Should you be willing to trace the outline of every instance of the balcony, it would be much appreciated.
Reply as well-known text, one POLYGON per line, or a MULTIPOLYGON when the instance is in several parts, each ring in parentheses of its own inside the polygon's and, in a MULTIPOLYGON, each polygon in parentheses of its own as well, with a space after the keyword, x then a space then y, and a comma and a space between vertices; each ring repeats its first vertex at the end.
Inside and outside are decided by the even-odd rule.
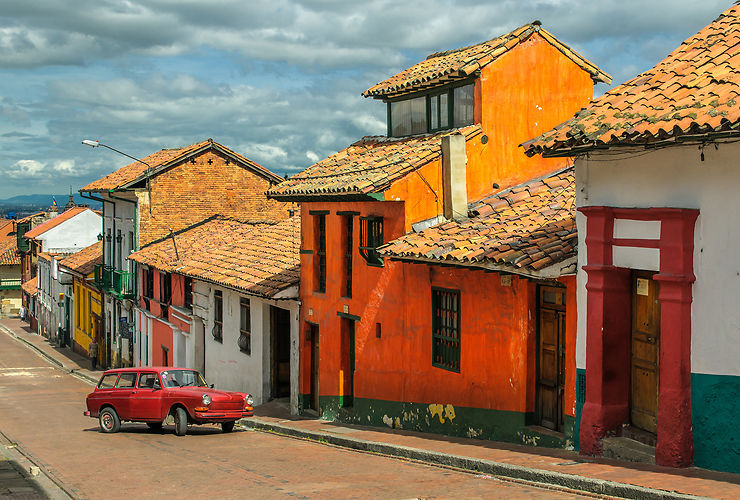
POLYGON ((115 270, 112 273, 112 285, 110 290, 110 294, 121 299, 129 299, 135 297, 135 272, 115 270))
POLYGON ((113 267, 108 265, 100 264, 95 264, 94 269, 94 279, 93 283, 98 289, 102 291, 106 291, 111 288, 112 282, 113 267))
POLYGON ((12 290, 16 289, 21 290, 21 278, 4 278, 0 280, 0 290, 12 290))

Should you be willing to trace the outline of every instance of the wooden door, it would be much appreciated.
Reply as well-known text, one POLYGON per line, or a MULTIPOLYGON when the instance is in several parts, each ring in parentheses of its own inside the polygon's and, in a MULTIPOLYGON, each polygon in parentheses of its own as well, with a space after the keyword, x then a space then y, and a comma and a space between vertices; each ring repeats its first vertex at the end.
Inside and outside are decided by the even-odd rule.
POLYGON ((271 310, 271 380, 271 398, 280 398, 290 396, 290 311, 285 309, 279 308, 274 306, 270 306, 271 310))
POLYGON ((659 380, 660 320, 660 305, 658 297, 658 283, 653 278, 654 273, 643 271, 632 271, 632 322, 631 345, 631 380, 630 413, 632 426, 654 433, 657 431, 657 415, 659 380))
POLYGON ((542 286, 539 291, 539 332, 538 355, 539 362, 538 371, 538 419, 541 426, 561 432, 563 431, 563 401, 565 374, 565 288, 542 286))
POLYGON ((343 391, 343 406, 349 407, 353 406, 354 388, 355 356, 355 321, 351 319, 345 318, 342 321, 342 353, 343 391))
POLYGON ((319 411, 319 334, 318 325, 312 324, 310 326, 311 356, 311 408, 314 410, 319 411))

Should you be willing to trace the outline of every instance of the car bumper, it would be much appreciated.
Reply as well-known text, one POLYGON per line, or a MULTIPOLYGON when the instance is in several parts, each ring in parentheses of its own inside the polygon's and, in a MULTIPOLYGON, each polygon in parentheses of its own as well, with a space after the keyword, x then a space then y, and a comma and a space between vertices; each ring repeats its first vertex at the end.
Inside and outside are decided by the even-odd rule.
POLYGON ((195 411, 194 414, 195 419, 202 423, 221 422, 232 421, 247 417, 253 417, 253 411, 251 407, 247 407, 242 411, 226 411, 214 410, 205 412, 195 411))

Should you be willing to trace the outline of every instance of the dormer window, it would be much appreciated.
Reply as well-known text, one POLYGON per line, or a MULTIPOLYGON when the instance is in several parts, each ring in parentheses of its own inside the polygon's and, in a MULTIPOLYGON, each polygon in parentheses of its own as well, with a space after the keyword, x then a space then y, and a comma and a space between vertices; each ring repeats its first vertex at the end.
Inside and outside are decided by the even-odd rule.
POLYGON ((474 123, 474 84, 470 84, 449 88, 442 91, 437 90, 421 96, 401 98, 388 103, 388 136, 398 137, 421 134, 466 126, 474 123))

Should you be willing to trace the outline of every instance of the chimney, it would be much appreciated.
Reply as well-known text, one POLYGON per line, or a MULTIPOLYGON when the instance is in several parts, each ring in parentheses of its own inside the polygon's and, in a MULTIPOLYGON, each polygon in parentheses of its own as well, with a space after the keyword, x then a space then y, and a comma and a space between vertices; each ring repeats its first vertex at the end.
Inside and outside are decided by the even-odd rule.
POLYGON ((468 218, 467 200, 466 167, 467 160, 465 146, 465 138, 461 133, 442 137, 443 202, 443 214, 448 220, 468 218))

